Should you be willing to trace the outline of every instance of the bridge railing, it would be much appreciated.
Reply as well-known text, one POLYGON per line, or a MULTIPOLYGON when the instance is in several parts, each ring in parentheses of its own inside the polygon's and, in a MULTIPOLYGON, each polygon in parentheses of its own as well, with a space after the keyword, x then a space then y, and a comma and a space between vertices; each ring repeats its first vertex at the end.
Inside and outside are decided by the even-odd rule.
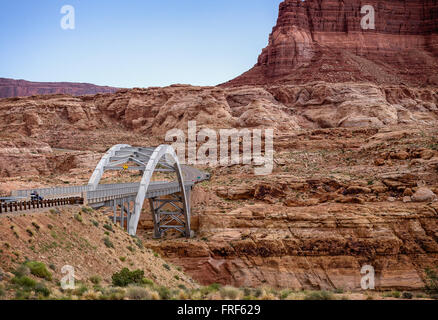
MULTIPOLYGON (((26 190, 18 190, 12 191, 12 196, 17 197, 23 197, 27 198, 30 197, 32 192, 37 192, 41 196, 47 198, 63 195, 79 195, 90 190, 90 186, 87 185, 83 186, 67 186, 47 188, 38 188, 26 190)), ((107 190, 116 188, 131 187, 138 187, 140 183, 126 183, 124 184, 104 184, 98 185, 97 190, 107 190)))
POLYGON ((86 197, 89 202, 96 199, 100 199, 110 197, 122 195, 135 194, 138 192, 138 186, 134 186, 132 187, 121 187, 110 189, 98 190, 92 191, 88 191, 86 197))

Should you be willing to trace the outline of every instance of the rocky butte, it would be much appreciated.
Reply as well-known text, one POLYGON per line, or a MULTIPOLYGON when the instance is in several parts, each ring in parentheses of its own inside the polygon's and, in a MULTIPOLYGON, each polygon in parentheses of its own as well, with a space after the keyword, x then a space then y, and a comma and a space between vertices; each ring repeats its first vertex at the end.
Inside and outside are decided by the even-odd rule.
POLYGON ((225 84, 226 86, 292 83, 305 83, 311 81, 343 82, 360 81, 387 84, 438 85, 438 0, 371 0, 366 2, 358 0, 286 0, 280 4, 278 21, 269 38, 269 44, 261 53, 255 66, 250 70, 239 77, 225 84), (363 5, 371 5, 374 9, 375 29, 362 29, 361 22, 364 15, 361 11, 363 5))

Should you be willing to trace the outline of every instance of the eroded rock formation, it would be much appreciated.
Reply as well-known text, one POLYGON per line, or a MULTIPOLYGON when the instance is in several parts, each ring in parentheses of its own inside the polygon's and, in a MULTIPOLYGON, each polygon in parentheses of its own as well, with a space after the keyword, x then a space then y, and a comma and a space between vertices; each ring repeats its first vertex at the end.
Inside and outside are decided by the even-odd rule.
POLYGON ((21 96, 43 95, 52 94, 69 94, 74 96, 91 94, 104 93, 112 93, 117 91, 119 89, 113 87, 101 86, 85 83, 54 82, 34 82, 22 80, 17 80, 4 78, 0 78, 0 98, 16 97, 21 96))
POLYGON ((438 84, 438 0, 415 0, 411 1, 393 0, 370 0, 365 3, 359 0, 286 0, 280 4, 278 21, 269 38, 269 44, 262 52, 255 67, 237 78, 225 84, 226 86, 281 83, 304 83, 317 80, 331 82, 364 81, 377 83, 395 84, 434 85, 438 84), (375 29, 363 29, 361 23, 368 11, 360 12, 364 5, 373 6, 375 14, 375 29))

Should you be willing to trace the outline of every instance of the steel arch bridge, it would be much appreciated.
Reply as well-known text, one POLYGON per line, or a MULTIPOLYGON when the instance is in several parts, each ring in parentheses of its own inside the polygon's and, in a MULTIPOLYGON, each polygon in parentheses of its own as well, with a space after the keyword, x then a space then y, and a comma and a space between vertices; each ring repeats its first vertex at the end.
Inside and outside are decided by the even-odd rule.
POLYGON ((130 235, 136 235, 141 213, 145 200, 148 199, 154 223, 154 238, 160 238, 166 231, 175 230, 180 232, 187 237, 191 237, 190 219, 191 215, 190 196, 192 187, 197 183, 209 179, 210 175, 189 166, 181 165, 173 148, 169 145, 161 145, 157 147, 135 147, 124 144, 118 144, 109 149, 97 165, 89 181, 88 185, 15 191, 13 195, 28 198, 33 191, 46 198, 56 198, 76 195, 82 197, 83 203, 95 208, 107 206, 113 209, 113 222, 118 223, 127 230, 130 235), (104 172, 115 170, 136 170, 142 173, 142 177, 140 183, 100 184, 104 172), (155 172, 176 173, 176 181, 152 181, 152 177, 155 172), (128 163, 135 164, 127 167, 128 163))

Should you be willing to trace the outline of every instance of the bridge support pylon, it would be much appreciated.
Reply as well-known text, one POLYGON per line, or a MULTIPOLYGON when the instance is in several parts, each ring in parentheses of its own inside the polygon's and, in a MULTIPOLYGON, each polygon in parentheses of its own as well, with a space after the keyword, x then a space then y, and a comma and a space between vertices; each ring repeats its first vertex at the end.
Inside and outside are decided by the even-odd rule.
MULTIPOLYGON (((173 230, 180 232, 187 238, 191 238, 190 219, 190 206, 189 202, 186 208, 185 204, 185 200, 183 192, 162 197, 149 198, 149 202, 154 224, 154 239, 160 239, 164 233, 173 230), (184 208, 188 209, 187 213, 184 208)), ((186 196, 190 199, 190 186, 185 191, 186 196)))

